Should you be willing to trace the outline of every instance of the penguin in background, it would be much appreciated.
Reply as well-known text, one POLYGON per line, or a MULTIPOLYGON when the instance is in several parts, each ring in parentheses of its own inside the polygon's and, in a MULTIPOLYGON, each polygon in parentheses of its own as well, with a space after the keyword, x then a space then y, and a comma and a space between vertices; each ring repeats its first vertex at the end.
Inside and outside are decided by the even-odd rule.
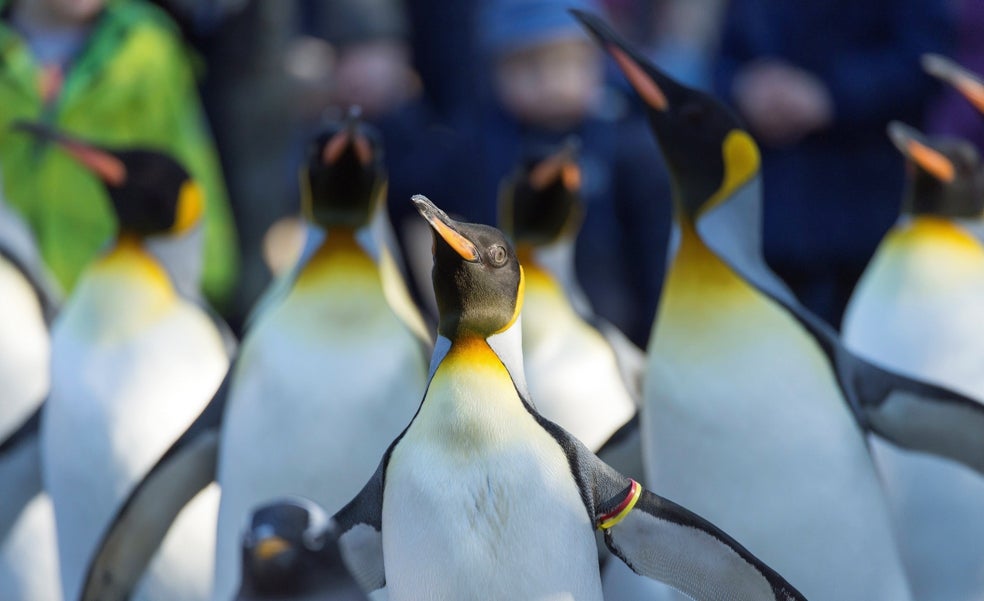
POLYGON ((644 360, 642 352, 624 337, 613 345, 601 332, 602 328, 617 335, 617 329, 594 316, 575 278, 573 258, 575 240, 584 214, 583 202, 580 197, 580 170, 577 163, 577 142, 571 139, 555 152, 536 152, 502 183, 499 201, 499 226, 513 241, 526 276, 526 290, 523 308, 523 354, 530 392, 543 416, 558 423, 595 452, 635 415, 644 360))
POLYGON ((337 528, 320 507, 307 499, 293 498, 269 503, 253 510, 241 545, 242 583, 233 601, 369 601, 347 568, 337 541, 337 528))
POLYGON ((0 321, 0 425, 0 598, 24 601, 53 601, 61 598, 58 571, 54 517, 50 499, 41 486, 38 429, 40 409, 48 392, 50 377, 50 324, 56 313, 59 300, 51 279, 46 274, 29 231, 4 203, 0 200, 0 297, 3 301, 3 317, 0 321))
POLYGON ((959 92, 975 107, 984 114, 984 81, 979 76, 960 66, 951 60, 943 56, 935 54, 927 54, 922 57, 922 66, 926 72, 951 85, 959 92))
POLYGON ((726 529, 812 599, 904 600, 912 598, 889 518, 886 500, 866 444, 865 434, 871 431, 899 446, 950 457, 984 474, 984 408, 963 395, 878 368, 847 352, 832 328, 803 308, 788 289, 768 268, 761 255, 759 153, 756 145, 732 112, 714 98, 673 81, 630 47, 596 17, 575 10, 575 14, 614 60, 646 105, 650 123, 673 178, 675 231, 670 262, 648 351, 649 359, 641 417, 647 476, 669 497, 687 505, 726 529))
MULTIPOLYGON (((984 291, 984 165, 972 143, 954 139, 927 139, 914 130, 897 122, 888 127, 891 139, 908 160, 908 180, 900 220, 885 237, 860 280, 845 313, 843 336, 846 347, 860 356, 884 367, 950 387, 984 403, 984 322, 981 307, 984 291)), ((915 598, 945 601, 969 601, 984 598, 984 480, 966 467, 945 459, 897 449, 876 439, 872 441, 873 452, 886 488, 905 565, 915 598)))
MULTIPOLYGON (((52 500, 55 512, 62 590, 66 599, 79 599, 86 568, 104 530, 129 493, 208 404, 229 367, 228 335, 205 309, 179 296, 163 266, 147 251, 144 243, 147 236, 188 231, 199 221, 204 206, 201 191, 185 169, 170 156, 152 150, 103 148, 38 125, 22 123, 16 128, 53 145, 48 151, 65 151, 100 178, 119 222, 119 233, 106 252, 88 267, 52 326, 51 386, 41 419, 40 446, 43 483, 52 500)), ((218 488, 203 490, 177 519, 136 592, 135 599, 205 600, 211 588, 215 520, 218 504, 218 488)))
POLYGON ((439 310, 438 338, 432 358, 428 383, 416 417, 387 449, 376 472, 358 495, 334 516, 343 556, 364 590, 375 591, 385 586, 389 600, 536 599, 602 600, 594 530, 600 529, 610 550, 640 574, 664 580, 696 599, 804 599, 795 589, 726 534, 693 513, 642 488, 637 482, 613 470, 571 435, 536 412, 528 392, 523 368, 521 318, 525 281, 523 269, 503 233, 493 227, 456 222, 422 195, 412 199, 434 231, 433 285, 439 310))

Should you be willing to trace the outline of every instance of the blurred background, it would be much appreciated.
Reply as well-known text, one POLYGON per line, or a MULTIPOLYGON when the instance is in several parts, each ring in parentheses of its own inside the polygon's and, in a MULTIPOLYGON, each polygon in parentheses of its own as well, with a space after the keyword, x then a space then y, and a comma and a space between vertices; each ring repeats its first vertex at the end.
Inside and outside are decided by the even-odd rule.
POLYGON ((648 337, 662 280, 670 223, 670 184, 645 123, 644 110, 623 80, 566 12, 571 6, 601 14, 672 76, 718 95, 741 115, 762 147, 766 202, 764 243, 767 260, 810 308, 837 326, 851 290, 878 242, 897 217, 902 192, 904 164, 884 133, 893 118, 935 133, 955 133, 984 145, 984 125, 971 107, 924 76, 917 61, 923 52, 940 52, 984 73, 984 2, 975 0, 276 0, 0 0, 0 163, 5 201, 34 234, 40 253, 63 292, 69 291, 82 265, 107 241, 113 224, 92 176, 7 131, 14 118, 39 119, 106 145, 140 143, 164 146, 183 159, 206 190, 205 262, 199 275, 205 295, 237 328, 276 270, 290 264, 299 247, 297 170, 305 143, 322 123, 354 104, 382 133, 390 179, 389 210, 408 263, 426 265, 414 282, 429 287, 429 236, 420 251, 420 226, 408 198, 419 192, 468 221, 495 223, 497 186, 529 150, 578 136, 587 215, 577 246, 577 274, 594 309, 643 345, 648 337))

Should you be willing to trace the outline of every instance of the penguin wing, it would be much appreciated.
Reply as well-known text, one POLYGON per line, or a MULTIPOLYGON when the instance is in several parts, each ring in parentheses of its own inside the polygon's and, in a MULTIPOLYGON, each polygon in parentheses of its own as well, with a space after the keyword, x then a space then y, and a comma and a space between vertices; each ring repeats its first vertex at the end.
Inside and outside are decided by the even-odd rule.
POLYGON ((23 509, 42 489, 39 429, 41 407, 12 434, 0 444, 0 541, 4 541, 23 509))
POLYGON ((220 427, 232 372, 231 368, 211 401, 186 431, 168 450, 131 492, 110 523, 89 563, 81 601, 123 601, 129 598, 177 515, 195 496, 215 479, 220 427))
POLYGON ((607 547, 638 574, 663 582, 696 599, 728 599, 732 601, 772 599, 779 601, 806 600, 801 594, 778 574, 718 527, 692 512, 643 488, 639 483, 615 471, 569 434, 548 420, 539 417, 540 424, 553 435, 567 455, 593 523, 603 531, 607 547))
POLYGON ((903 448, 931 453, 957 461, 984 475, 984 404, 951 390, 901 375, 876 366, 844 351, 840 369, 842 385, 850 385, 849 394, 862 413, 864 426, 870 431, 903 448))
POLYGON ((351 574, 365 591, 372 592, 385 586, 385 576, 382 545, 381 524, 385 467, 390 453, 389 450, 374 475, 353 500, 335 514, 332 518, 337 528, 338 544, 351 574))

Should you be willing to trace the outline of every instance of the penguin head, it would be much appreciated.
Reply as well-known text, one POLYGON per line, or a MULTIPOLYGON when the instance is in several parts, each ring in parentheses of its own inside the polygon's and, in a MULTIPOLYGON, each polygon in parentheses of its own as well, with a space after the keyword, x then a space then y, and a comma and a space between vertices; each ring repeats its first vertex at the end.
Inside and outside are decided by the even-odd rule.
POLYGON ((452 340, 464 337, 486 338, 509 328, 518 319, 523 299, 523 273, 515 252, 503 233, 497 229, 486 225, 464 223, 453 220, 424 196, 416 195, 412 199, 418 210, 434 230, 432 279, 440 316, 438 333, 452 340))
POLYGON ((353 107, 344 121, 329 124, 309 143, 305 162, 301 169, 302 206, 307 217, 313 222, 325 228, 336 227, 358 228, 367 224, 377 206, 385 196, 383 192, 386 181, 382 160, 381 142, 377 132, 359 119, 359 110, 353 107))
POLYGON ((661 71, 626 43, 596 16, 579 11, 571 11, 574 15, 612 57, 631 85, 645 103, 650 125, 660 147, 672 179, 678 209, 693 220, 726 198, 736 189, 758 174, 760 161, 758 148, 735 114, 722 103, 710 95, 680 84, 661 71))
POLYGON ((332 524, 319 506, 305 499, 284 499, 257 508, 252 514, 249 526, 242 538, 243 587, 262 593, 278 593, 301 592, 312 586, 324 569, 322 554, 328 542, 332 551, 338 554, 332 524))
POLYGON ((922 57, 922 64, 925 71, 952 86, 980 111, 984 114, 984 80, 950 60, 942 56, 934 54, 927 54, 922 57))
POLYGON ((577 162, 578 142, 571 137, 558 149, 548 152, 538 149, 530 154, 519 168, 503 182, 499 202, 499 215, 500 227, 520 246, 539 246, 553 243, 567 236, 573 236, 580 226, 584 210, 580 193, 581 185, 581 174, 577 162))
POLYGON ((166 153, 140 148, 114 149, 105 148, 59 132, 39 123, 20 122, 14 125, 14 129, 57 144, 83 166, 97 176, 105 188, 117 218, 120 233, 143 237, 160 234, 181 234, 197 224, 203 213, 204 197, 201 189, 182 165, 166 153))
POLYGON ((897 122, 892 122, 888 127, 888 134, 895 145, 906 158, 908 167, 907 187, 903 204, 903 211, 911 215, 933 215, 952 218, 979 218, 984 210, 984 167, 977 151, 971 142, 952 138, 940 138, 928 139, 912 128, 897 122))

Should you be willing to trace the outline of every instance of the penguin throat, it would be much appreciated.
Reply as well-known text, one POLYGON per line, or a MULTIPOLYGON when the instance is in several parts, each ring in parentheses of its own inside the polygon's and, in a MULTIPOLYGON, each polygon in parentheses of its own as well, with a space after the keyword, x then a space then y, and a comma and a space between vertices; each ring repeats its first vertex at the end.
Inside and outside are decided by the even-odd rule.
POLYGON ((982 251, 982 245, 970 232, 948 219, 934 216, 922 215, 914 217, 906 223, 897 227, 892 236, 893 243, 903 245, 921 245, 938 248, 957 247, 976 252, 982 251))
POLYGON ((146 290, 148 294, 167 300, 173 299, 176 294, 166 270, 144 247, 141 238, 134 234, 122 233, 109 251, 95 262, 92 269, 94 277, 101 279, 107 278, 132 282, 133 286, 146 290))
POLYGON ((337 285, 344 287, 368 286, 381 287, 381 278, 376 264, 367 252, 358 242, 355 228, 341 226, 329 228, 326 233, 326 237, 305 265, 298 276, 295 286, 299 291, 326 286, 337 285))
POLYGON ((675 307, 675 301, 679 301, 682 309, 689 305, 695 307, 714 304, 748 291, 752 288, 704 242, 689 219, 677 219, 680 235, 679 244, 668 274, 662 295, 661 312, 668 306, 675 307))

